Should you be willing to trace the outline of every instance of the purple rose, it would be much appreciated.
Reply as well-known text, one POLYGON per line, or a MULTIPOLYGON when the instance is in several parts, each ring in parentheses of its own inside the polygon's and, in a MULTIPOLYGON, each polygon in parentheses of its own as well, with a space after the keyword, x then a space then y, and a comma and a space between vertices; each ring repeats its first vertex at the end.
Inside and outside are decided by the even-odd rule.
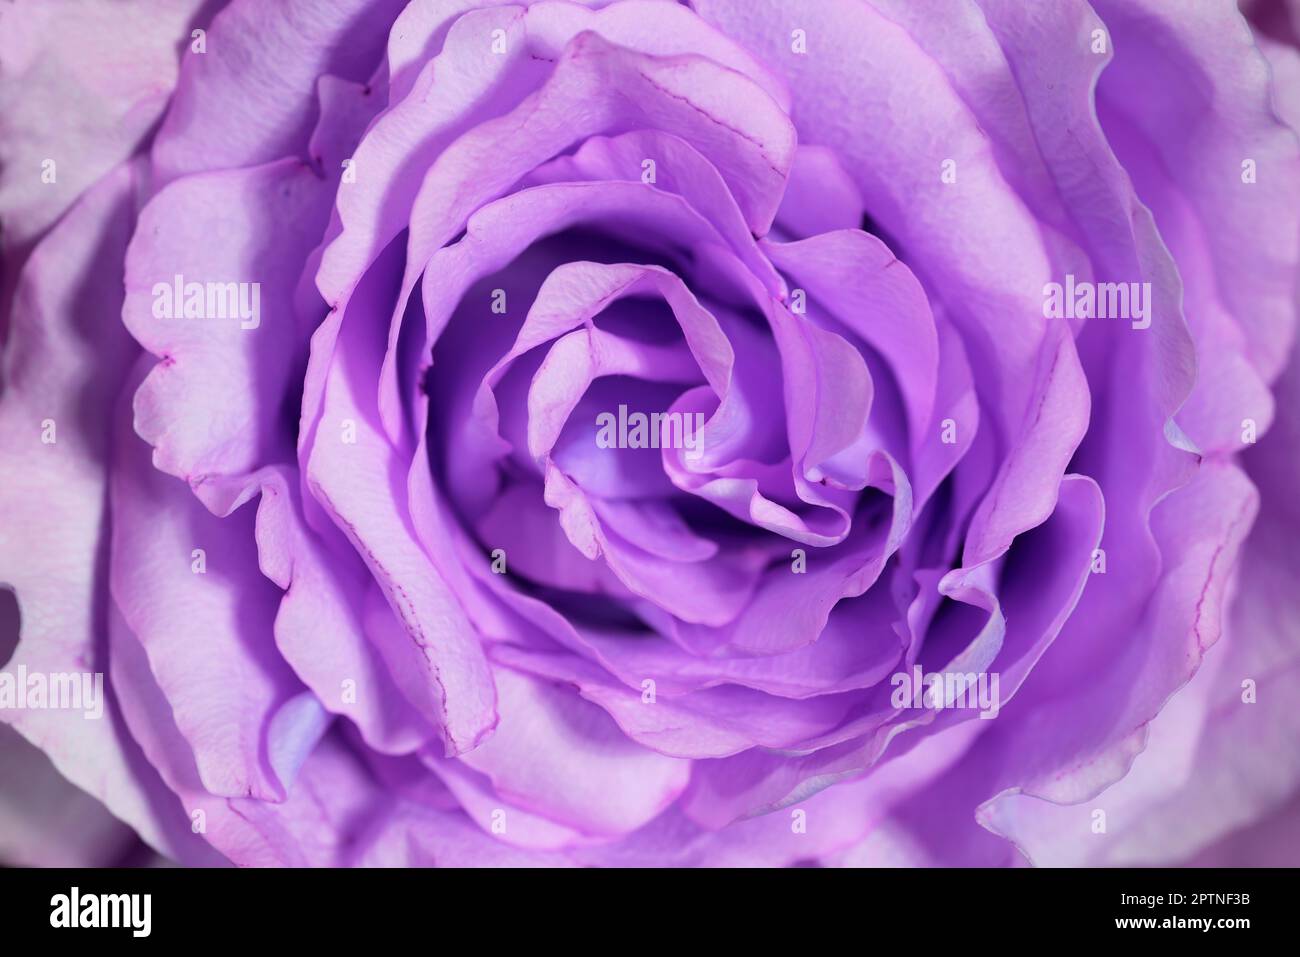
POLYGON ((73 1, 9 4, 0 14, 0 208, 4 252, 0 441, 0 714, 0 763, 29 784, 0 798, 0 859, 95 864, 152 851, 181 863, 259 865, 908 865, 1270 863, 1285 851, 1267 837, 1300 813, 1300 716, 1286 687, 1300 659, 1297 464, 1300 460, 1300 370, 1292 357, 1300 266, 1300 23, 1280 3, 1251 4, 1254 29, 1230 0, 1044 0, 1029 10, 1020 0, 291 0, 101 6, 73 1))

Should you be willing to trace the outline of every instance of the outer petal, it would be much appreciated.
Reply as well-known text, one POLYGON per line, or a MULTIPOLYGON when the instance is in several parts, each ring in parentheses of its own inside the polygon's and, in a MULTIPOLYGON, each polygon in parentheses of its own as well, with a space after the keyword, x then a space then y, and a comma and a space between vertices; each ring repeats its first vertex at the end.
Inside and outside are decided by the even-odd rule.
MULTIPOLYGON (((1266 382, 1275 378, 1286 362, 1297 319, 1296 274, 1300 266, 1300 149, 1295 132, 1281 123, 1275 111, 1269 66, 1233 0, 1211 0, 1175 14, 1154 0, 1098 0, 1096 7, 1114 35, 1118 52, 1099 88, 1103 120, 1123 118, 1150 155, 1158 158, 1162 178, 1180 195, 1189 221, 1176 226, 1162 217, 1168 198, 1154 194, 1149 201, 1181 264, 1187 259, 1188 289, 1210 309, 1213 304, 1227 312, 1244 337, 1244 357, 1266 382), (1254 177, 1246 176, 1245 161, 1253 161, 1254 177), (1142 97, 1126 95, 1134 86, 1143 89, 1142 97), (1190 114, 1202 119, 1193 125, 1184 120, 1190 114)), ((1197 336, 1206 351, 1225 348, 1207 337, 1197 336)), ((1129 159, 1121 134, 1120 156, 1129 159)), ((1206 315, 1202 329, 1215 320, 1206 315)))
MULTIPOLYGON (((16 593, 22 621, 21 642, 9 666, 44 672, 108 671, 103 639, 107 581, 103 578, 107 419, 134 349, 116 317, 121 298, 121 263, 133 218, 132 170, 122 166, 87 193, 36 249, 23 274, 16 299, 13 330, 5 351, 6 387, 0 402, 0 442, 7 452, 0 459, 0 579, 16 593), (54 427, 53 443, 41 442, 42 429, 54 427), (69 284, 68 276, 83 277, 80 285, 69 284)), ((180 859, 195 842, 178 809, 122 728, 116 706, 110 701, 103 720, 84 720, 80 713, 51 710, 6 711, 3 718, 46 754, 65 777, 99 799, 119 818, 129 822, 149 844, 180 859)))
MULTIPOLYGON (((274 720, 302 687, 275 648, 271 629, 281 594, 259 571, 251 507, 224 518, 213 517, 176 479, 153 470, 148 461, 148 448, 121 423, 111 485, 113 536, 110 564, 113 600, 143 648, 180 731, 192 748, 205 789, 220 796, 247 795, 261 800, 282 801, 286 785, 327 724, 323 710, 288 712, 290 725, 277 725, 274 720), (282 742, 273 730, 292 740, 288 766, 275 767, 282 742)), ((130 687, 119 689, 124 697, 134 693, 130 687)))
POLYGON ((293 297, 308 256, 326 225, 331 186, 298 161, 286 160, 252 169, 227 170, 190 176, 163 189, 146 205, 127 255, 123 320, 140 345, 161 358, 135 396, 136 430, 154 448, 154 465, 185 480, 214 512, 230 508, 227 479, 241 480, 261 465, 291 458, 293 442, 282 413, 305 361, 306 338, 300 327, 293 297), (223 288, 237 283, 240 313, 199 318, 183 315, 185 303, 175 293, 191 283, 223 288))
MULTIPOLYGON (((1294 584, 1300 577, 1300 560, 1294 547, 1300 516, 1294 493, 1300 474, 1294 450, 1300 446, 1300 364, 1294 359, 1278 385, 1279 418, 1273 430, 1244 456, 1248 475, 1259 485, 1262 516, 1244 543, 1225 635, 1187 686, 1179 691, 1150 725, 1143 749, 1125 778, 1089 802, 1061 806, 1024 795, 1006 795, 981 809, 982 823, 1014 841, 1037 864, 1167 865, 1189 856, 1232 830, 1274 813, 1300 790, 1300 764, 1293 743, 1300 732, 1300 718, 1287 691, 1300 669, 1300 603, 1294 584), (1091 828, 1093 809, 1107 812, 1107 834, 1095 835, 1091 828)), ((1299 859, 1294 842, 1279 849, 1279 862, 1294 865, 1299 859)))
MULTIPOLYGON (((135 151, 166 106, 178 73, 180 52, 189 41, 189 25, 204 0, 180 0, 160 6, 139 1, 107 5, 89 0, 25 0, 6 4, 0 11, 0 212, 6 261, 48 228, 85 190, 135 151), (54 160, 54 180, 44 180, 42 163, 54 160)), ((17 270, 6 278, 11 287, 17 270)))
POLYGON ((268 803, 249 798, 219 798, 208 793, 201 784, 192 751, 174 723, 168 703, 155 684, 145 654, 115 610, 109 620, 113 685, 132 690, 121 700, 126 722, 145 755, 206 841, 232 863, 243 866, 339 866, 347 863, 364 831, 380 818, 388 803, 365 768, 335 735, 327 736, 307 759, 283 803, 268 803))

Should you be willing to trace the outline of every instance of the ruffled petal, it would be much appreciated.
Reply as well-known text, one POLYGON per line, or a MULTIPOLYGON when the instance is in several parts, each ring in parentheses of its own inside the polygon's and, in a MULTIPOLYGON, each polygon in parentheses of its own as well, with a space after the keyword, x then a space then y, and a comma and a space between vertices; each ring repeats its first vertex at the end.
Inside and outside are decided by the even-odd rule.
POLYGON ((305 158, 307 141, 313 129, 317 79, 324 73, 366 83, 379 65, 389 28, 404 4, 401 0, 298 0, 271 6, 251 0, 232 0, 208 25, 204 53, 192 52, 185 58, 173 103, 154 141, 152 156, 156 185, 162 186, 183 175, 205 171, 254 166, 286 157, 305 158))
MULTIPOLYGON (((272 631, 281 591, 259 571, 253 509, 248 506, 222 519, 209 514, 183 484, 149 466, 147 446, 123 426, 115 451, 111 490, 113 536, 110 563, 113 598, 125 622, 142 647, 179 730, 191 747, 205 791, 219 796, 247 796, 266 801, 283 801, 286 785, 270 758, 278 743, 272 736, 274 716, 303 688, 275 648, 272 631)), ((283 728, 290 734, 305 733, 307 750, 328 724, 318 704, 314 715, 304 714, 307 726, 283 728)))

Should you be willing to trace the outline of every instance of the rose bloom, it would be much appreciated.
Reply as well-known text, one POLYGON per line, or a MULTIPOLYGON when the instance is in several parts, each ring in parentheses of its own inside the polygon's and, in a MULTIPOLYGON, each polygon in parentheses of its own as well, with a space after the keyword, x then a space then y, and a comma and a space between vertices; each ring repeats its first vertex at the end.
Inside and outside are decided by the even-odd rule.
POLYGON ((1300 862, 1299 556, 1300 372, 1293 357, 1300 258, 1300 16, 1281 2, 1139 0, 276 0, 18 3, 0 9, 0 210, 4 255, 0 443, 0 858, 10 863, 385 866, 1057 865, 1300 862))

